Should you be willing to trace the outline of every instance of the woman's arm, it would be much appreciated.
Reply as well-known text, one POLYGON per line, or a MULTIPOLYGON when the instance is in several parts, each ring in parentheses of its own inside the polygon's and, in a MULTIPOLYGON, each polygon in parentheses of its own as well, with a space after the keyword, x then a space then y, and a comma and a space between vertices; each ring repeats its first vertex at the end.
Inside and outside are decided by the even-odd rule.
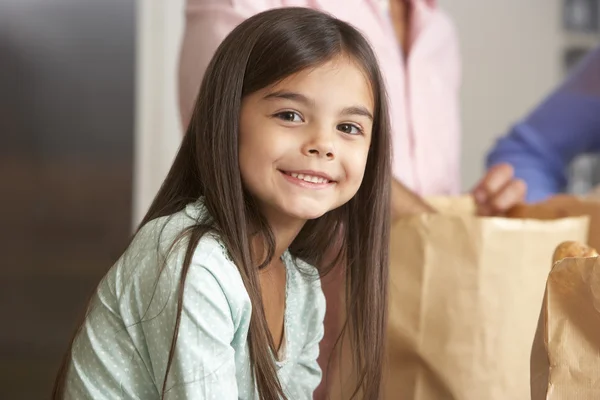
POLYGON ((538 201, 564 190, 567 182, 567 168, 573 159, 582 153, 600 151, 600 48, 597 48, 578 66, 564 83, 547 98, 528 116, 522 121, 514 126, 510 132, 499 140, 489 154, 487 160, 488 168, 505 162, 513 166, 516 178, 524 180, 528 187, 527 201, 538 201))

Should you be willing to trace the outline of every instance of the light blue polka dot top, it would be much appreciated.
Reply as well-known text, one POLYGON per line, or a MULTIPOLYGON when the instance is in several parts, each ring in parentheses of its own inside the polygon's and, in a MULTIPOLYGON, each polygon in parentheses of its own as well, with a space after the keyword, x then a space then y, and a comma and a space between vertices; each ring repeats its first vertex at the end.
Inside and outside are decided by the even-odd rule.
MULTIPOLYGON (((174 215, 152 221, 140 230, 125 253, 102 280, 91 302, 86 319, 73 344, 72 355, 66 381, 66 399, 144 399, 160 399, 162 388, 166 385, 166 399, 259 399, 250 368, 247 339, 252 308, 250 301, 237 268, 230 260, 222 243, 213 235, 205 235, 195 249, 185 284, 179 333, 170 372, 166 382, 164 378, 176 320, 179 281, 187 240, 174 247, 165 263, 165 258, 171 245, 183 230, 194 223, 206 211, 200 199, 174 215)), ((287 269, 286 298, 283 342, 276 361, 278 377, 289 400, 310 399, 321 378, 321 371, 317 363, 325 310, 325 301, 315 269, 286 252, 283 257, 287 269)))

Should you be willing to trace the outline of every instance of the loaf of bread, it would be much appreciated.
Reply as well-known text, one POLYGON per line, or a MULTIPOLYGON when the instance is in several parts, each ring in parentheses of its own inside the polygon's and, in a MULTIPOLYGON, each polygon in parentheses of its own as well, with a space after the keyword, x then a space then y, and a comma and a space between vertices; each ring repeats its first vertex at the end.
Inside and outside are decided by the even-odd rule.
POLYGON ((553 263, 568 257, 596 257, 599 255, 595 249, 585 244, 579 242, 573 241, 566 241, 559 244, 556 248, 553 255, 553 263))

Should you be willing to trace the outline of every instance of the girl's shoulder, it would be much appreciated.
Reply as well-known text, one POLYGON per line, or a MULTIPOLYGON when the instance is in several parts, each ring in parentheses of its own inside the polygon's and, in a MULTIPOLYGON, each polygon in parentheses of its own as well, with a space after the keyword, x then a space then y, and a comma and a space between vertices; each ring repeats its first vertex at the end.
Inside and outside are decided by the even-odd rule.
MULTIPOLYGON (((207 220, 208 213, 201 198, 194 202, 188 204, 181 210, 170 215, 154 219, 142 226, 135 236, 128 250, 130 252, 143 252, 149 250, 154 250, 162 254, 185 251, 189 242, 189 230, 200 223, 210 222, 210 216, 207 220)), ((202 254, 219 256, 223 256, 224 260, 228 258, 226 249, 218 235, 209 231, 203 235, 195 249, 194 254, 202 254)))
MULTIPOLYGON (((206 212, 201 200, 189 204, 182 210, 168 216, 158 218, 149 222, 141 228, 135 236, 131 244, 118 263, 118 273, 121 277, 120 281, 125 285, 129 282, 151 286, 156 285, 156 280, 169 279, 180 276, 189 244, 189 229, 196 225, 206 212)), ((233 264, 223 243, 217 234, 209 232, 204 234, 193 250, 189 270, 192 276, 196 275, 194 271, 200 269, 214 277, 213 281, 220 286, 225 293, 238 293, 244 286, 237 267, 233 264)))

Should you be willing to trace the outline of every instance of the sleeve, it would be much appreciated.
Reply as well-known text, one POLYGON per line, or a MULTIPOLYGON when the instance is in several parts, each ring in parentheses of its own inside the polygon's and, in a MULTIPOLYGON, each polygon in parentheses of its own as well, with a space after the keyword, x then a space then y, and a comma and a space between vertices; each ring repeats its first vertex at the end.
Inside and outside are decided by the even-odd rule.
POLYGON ((86 400, 90 399, 101 400, 119 399, 130 400, 156 397, 157 393, 153 381, 153 377, 138 354, 134 345, 123 328, 123 322, 120 318, 118 308, 111 299, 111 290, 108 282, 105 278, 100 284, 97 292, 92 299, 84 321, 74 340, 70 358, 70 365, 65 383, 64 400, 86 400))
POLYGON ((204 73, 218 46, 229 33, 238 25, 246 19, 269 8, 278 6, 279 1, 273 2, 250 0, 186 0, 185 25, 180 53, 179 68, 179 102, 182 125, 185 129, 189 122, 204 73))
MULTIPOLYGON (((235 330, 234 322, 228 299, 219 281, 206 267, 192 263, 187 276, 183 296, 182 311, 177 341, 168 378, 166 382, 166 399, 191 399, 195 400, 214 399, 238 399, 238 391, 236 379, 235 354, 231 344, 235 330)), ((163 342, 163 349, 168 350, 163 354, 154 352, 153 364, 166 363, 171 345, 171 335, 164 335, 160 329, 147 332, 149 342, 163 342)))
POLYGON ((522 121, 514 126, 507 135, 499 139, 487 157, 487 167, 502 163, 509 163, 514 167, 516 177, 524 180, 528 187, 527 201, 539 201, 551 195, 564 190, 567 183, 567 168, 573 159, 581 154, 600 150, 600 48, 597 48, 576 68, 563 84, 548 97, 529 115, 522 121))
POLYGON ((314 392, 321 381, 322 377, 322 372, 317 360, 319 356, 319 346, 324 334, 324 320, 326 307, 324 295, 321 288, 320 281, 315 281, 318 290, 315 290, 313 307, 306 319, 308 333, 306 342, 300 355, 297 362, 297 367, 294 372, 293 377, 286 391, 291 399, 312 399, 314 392))

